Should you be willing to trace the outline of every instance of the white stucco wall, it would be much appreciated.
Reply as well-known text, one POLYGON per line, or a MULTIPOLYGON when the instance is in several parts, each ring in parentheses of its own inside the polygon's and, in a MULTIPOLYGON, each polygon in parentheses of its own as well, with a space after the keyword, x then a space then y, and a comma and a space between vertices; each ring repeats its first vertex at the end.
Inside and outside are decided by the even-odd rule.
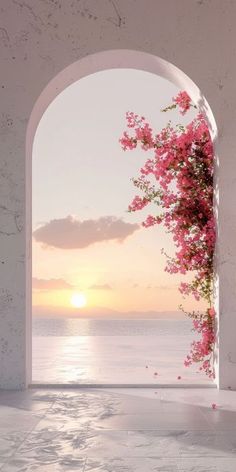
MULTIPOLYGON (((100 51, 121 49, 141 51, 160 57, 178 67, 198 86, 210 105, 215 117, 219 133, 217 149, 219 160, 217 175, 220 192, 219 217, 218 271, 219 281, 219 385, 223 388, 236 388, 236 309, 235 305, 236 287, 236 245, 235 241, 236 221, 236 206, 234 202, 234 184, 236 180, 235 138, 236 132, 235 118, 236 112, 235 78, 236 62, 236 35, 235 30, 236 4, 235 0, 73 0, 0 0, 0 35, 1 45, 0 100, 1 115, 0 126, 0 281, 0 388, 23 388, 30 380, 30 347, 29 343, 30 317, 25 316, 30 303, 30 272, 27 260, 30 256, 30 223, 26 213, 26 199, 30 194, 30 166, 26 167, 26 131, 31 113, 38 98, 49 82, 68 66, 86 56, 100 51)), ((73 76, 67 80, 75 81, 73 76)))

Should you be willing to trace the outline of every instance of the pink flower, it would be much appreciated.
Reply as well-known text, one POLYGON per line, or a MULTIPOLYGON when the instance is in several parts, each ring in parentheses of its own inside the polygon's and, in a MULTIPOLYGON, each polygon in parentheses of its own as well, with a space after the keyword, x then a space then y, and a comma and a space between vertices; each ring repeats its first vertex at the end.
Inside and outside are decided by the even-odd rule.
POLYGON ((187 93, 188 92, 182 91, 184 92, 179 92, 179 93, 176 98, 173 99, 173 100, 180 108, 180 113, 183 115, 189 110, 191 102, 191 99, 187 93))
POLYGON ((130 205, 129 204, 128 210, 131 211, 135 211, 143 209, 148 203, 148 199, 144 197, 142 198, 138 196, 135 196, 135 197, 130 205))
POLYGON ((146 219, 142 224, 142 226, 147 227, 154 226, 154 225, 159 223, 161 222, 161 218, 159 217, 154 217, 150 215, 146 218, 146 219))
MULTIPOLYGON (((154 134, 152 128, 142 115, 141 117, 129 111, 126 116, 130 135, 125 131, 120 141, 124 150, 139 147, 148 152, 148 157, 140 170, 140 177, 134 180, 134 184, 144 195, 135 197, 129 207, 129 211, 137 211, 154 204, 160 210, 158 216, 149 214, 142 225, 147 228, 157 224, 162 224, 168 233, 172 234, 176 249, 175 256, 167 259, 165 271, 172 274, 192 274, 192 280, 181 283, 179 290, 185 296, 193 296, 197 301, 204 299, 208 301, 212 299, 213 271, 213 263, 216 234, 215 221, 213 210, 213 181, 214 159, 213 146, 207 124, 203 115, 198 113, 194 119, 185 127, 179 125, 175 127, 169 124, 158 133, 154 134), (152 178, 154 184, 150 183, 152 178)), ((198 362, 200 372, 204 371, 211 379, 215 376, 212 364, 212 356, 215 340, 215 309, 210 307, 205 312, 190 312, 189 315, 193 322, 193 329, 198 335, 198 339, 192 343, 190 352, 183 363, 187 367, 198 362)), ((186 91, 181 91, 173 100, 174 104, 166 109, 179 108, 181 114, 185 114, 192 105, 191 100, 186 91)))
POLYGON ((208 309, 208 313, 213 319, 215 317, 216 313, 214 308, 213 307, 208 309))
POLYGON ((214 403, 213 402, 211 406, 212 408, 213 409, 215 410, 217 407, 218 406, 214 403))
POLYGON ((123 137, 118 141, 121 143, 123 150, 127 150, 127 149, 131 150, 135 148, 136 148, 137 144, 134 139, 127 134, 127 132, 124 132, 123 137))

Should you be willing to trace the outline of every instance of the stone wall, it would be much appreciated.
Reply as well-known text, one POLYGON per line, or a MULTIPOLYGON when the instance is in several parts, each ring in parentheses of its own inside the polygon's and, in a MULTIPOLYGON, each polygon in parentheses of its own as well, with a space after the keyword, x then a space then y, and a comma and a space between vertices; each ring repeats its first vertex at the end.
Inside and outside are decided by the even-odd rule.
MULTIPOLYGON (((236 388, 236 308, 235 304, 236 278, 236 209, 234 192, 236 177, 235 141, 236 129, 236 105, 235 82, 236 56, 236 35, 235 30, 236 4, 233 0, 34 0, 0 0, 0 39, 1 43, 0 102, 1 111, 0 124, 0 280, 0 388, 25 388, 30 380, 30 340, 31 336, 30 305, 30 193, 30 165, 25 163, 30 159, 30 137, 26 154, 26 133, 31 113, 38 98, 50 81, 70 65, 91 54, 103 51, 121 49, 144 52, 164 59, 185 73, 199 88, 211 107, 217 124, 219 136, 216 148, 219 159, 216 175, 219 188, 219 237, 217 255, 217 268, 219 283, 219 350, 217 362, 219 375, 218 380, 221 388, 236 388)), ((68 83, 75 80, 75 76, 67 76, 68 83)))

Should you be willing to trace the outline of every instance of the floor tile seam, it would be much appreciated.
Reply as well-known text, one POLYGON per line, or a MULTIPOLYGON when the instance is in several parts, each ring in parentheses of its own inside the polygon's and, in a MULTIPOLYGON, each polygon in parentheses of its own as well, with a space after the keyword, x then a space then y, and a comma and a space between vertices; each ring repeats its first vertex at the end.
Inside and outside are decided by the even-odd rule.
POLYGON ((8 465, 11 460, 14 459, 15 456, 19 451, 22 446, 34 429, 39 423, 40 422, 42 418, 27 432, 27 433, 25 437, 22 440, 18 446, 19 447, 16 447, 11 455, 7 457, 5 462, 4 462, 3 466, 0 470, 3 470, 4 471, 4 467, 8 465))
MULTIPOLYGON (((137 455, 126 455, 122 457, 129 460, 132 459, 149 459, 153 460, 154 459, 166 459, 171 461, 177 459, 181 459, 180 455, 178 454, 171 456, 167 456, 163 454, 161 455, 137 455)), ((104 454, 103 458, 105 459, 109 459, 112 457, 110 456, 105 456, 104 454)), ((93 457, 88 455, 90 454, 87 455, 88 459, 92 458, 93 457)), ((114 456, 113 457, 114 459, 114 456)))
MULTIPOLYGON (((180 428, 176 428, 170 429, 172 428, 167 429, 163 428, 165 429, 159 429, 155 430, 154 431, 161 432, 165 433, 169 432, 173 433, 175 432, 181 434, 185 434, 191 432, 200 434, 201 433, 208 433, 209 435, 209 432, 213 433, 214 436, 217 436, 218 433, 222 433, 226 431, 223 431, 212 430, 200 429, 195 430, 197 429, 192 430, 188 428, 184 428, 178 429, 180 428)), ((129 428, 128 432, 146 432, 153 431, 153 430, 151 430, 147 428, 141 428, 139 429, 134 429, 136 430, 130 429, 129 428)), ((102 431, 106 431, 107 430, 105 429, 102 431)), ((107 429, 108 432, 110 430, 108 429, 107 429)))
MULTIPOLYGON (((133 411, 129 412, 130 411, 122 411, 116 412, 110 415, 111 416, 140 416, 152 416, 162 414, 166 414, 173 415, 178 414, 176 415, 181 416, 184 414, 193 413, 190 411, 179 410, 177 409, 172 411, 164 406, 163 407, 146 411, 136 411, 138 412, 133 411)), ((208 422, 210 422, 206 418, 204 413, 201 409, 201 407, 195 407, 194 409, 193 407, 194 413, 199 414, 208 422)))
MULTIPOLYGON (((112 414, 108 417, 123 416, 139 416, 137 417, 149 416, 153 418, 156 415, 166 415, 164 414, 172 415, 172 416, 177 414, 180 418, 184 414, 186 414, 186 412, 182 411, 171 411, 163 409, 157 409, 159 410, 152 411, 136 412, 128 412, 130 411, 124 412, 117 412, 113 414, 112 414)), ((202 411, 201 413, 201 417, 203 415, 202 411)), ((204 415, 204 420, 206 420, 205 416, 204 415)))
POLYGON ((154 414, 157 413, 163 414, 166 412, 162 410, 163 411, 158 410, 160 411, 150 412, 145 412, 141 413, 139 412, 135 412, 129 413, 131 412, 126 412, 111 414, 108 418, 118 416, 120 417, 129 416, 137 416, 141 417, 149 415, 149 416, 153 418, 154 414))
POLYGON ((98 432, 103 433, 119 432, 124 431, 128 433, 129 431, 131 432, 136 431, 134 432, 146 431, 150 431, 148 430, 141 430, 143 429, 137 430, 132 430, 127 429, 121 430, 116 430, 104 428, 105 429, 97 429, 92 426, 92 428, 89 424, 87 427, 87 433, 91 432, 95 432, 97 434, 98 432))
POLYGON ((85 436, 88 440, 89 438, 89 424, 87 424, 85 434, 85 436))
POLYGON ((125 431, 128 433, 146 433, 156 431, 154 432, 161 433, 169 433, 167 432, 174 433, 185 434, 190 432, 193 433, 199 434, 204 433, 212 433, 213 436, 216 437, 218 433, 223 433, 228 432, 230 431, 218 431, 214 429, 215 430, 197 429, 199 430, 194 429, 194 430, 184 428, 178 429, 179 428, 169 429, 151 429, 147 428, 131 429, 115 429, 115 430, 107 428, 100 429, 96 429, 96 427, 88 425, 87 428, 90 428, 90 431, 99 432, 103 432, 107 433, 112 431, 117 432, 121 431, 125 431))
MULTIPOLYGON (((92 426, 92 429, 97 432, 110 431, 115 431, 119 432, 120 431, 130 431, 134 432, 145 431, 154 431, 158 432, 163 431, 163 432, 186 431, 196 433, 204 431, 204 432, 208 433, 213 431, 217 433, 217 429, 212 429, 212 427, 209 427, 209 429, 203 429, 205 430, 193 428, 195 429, 190 428, 192 427, 178 429, 169 427, 167 428, 144 428, 132 429, 128 427, 129 428, 99 428, 95 426, 92 426)), ((235 429, 227 430, 219 430, 222 432, 236 432, 236 427, 235 429)))
POLYGON ((34 427, 33 429, 32 427, 31 433, 35 427, 36 428, 42 420, 44 420, 46 416, 50 411, 51 410, 52 410, 54 405, 57 400, 57 397, 50 405, 50 407, 44 412, 43 416, 42 416, 34 427))
MULTIPOLYGON (((14 451, 13 454, 8 457, 4 464, 4 466, 7 466, 9 463, 19 451, 22 446, 24 443, 28 438, 33 431, 45 417, 46 413, 44 413, 44 415, 40 418, 39 419, 27 433, 23 440, 22 440, 18 446, 14 451)), ((53 406, 56 400, 51 404, 51 405, 49 409, 53 406)), ((2 469, 0 469, 4 471, 3 467, 2 469)))
POLYGON ((42 420, 44 419, 45 415, 44 415, 40 418, 38 418, 38 421, 34 424, 30 430, 28 430, 26 435, 19 445, 16 449, 16 453, 22 445, 27 439, 29 436, 42 420))
POLYGON ((0 471, 1 471, 5 472, 4 471, 5 466, 9 463, 9 459, 8 461, 9 457, 7 457, 5 461, 4 459, 4 463, 0 466, 0 471))
POLYGON ((205 413, 203 408, 205 407, 199 407, 201 414, 209 425, 211 426, 213 430, 217 431, 217 429, 214 424, 214 423, 210 421, 206 413, 205 413))
MULTIPOLYGON (((57 396, 55 400, 55 397, 53 400, 49 401, 47 401, 48 405, 48 406, 44 408, 46 409, 44 411, 46 412, 51 409, 54 404, 57 398, 57 396)), ((41 393, 42 395, 42 390, 37 390, 39 389, 33 390, 32 388, 32 390, 35 395, 39 395, 39 397, 41 393)), ((43 400, 36 400, 36 402, 38 401, 42 403, 43 403, 43 400)), ((32 399, 34 402, 34 398, 32 395, 32 399)))
POLYGON ((85 472, 86 464, 87 466, 88 456, 86 456, 85 459, 83 467, 83 471, 81 472, 85 472))
MULTIPOLYGON (((176 461, 181 462, 179 456, 172 457, 160 456, 157 457, 153 456, 127 456, 123 457, 117 456, 119 457, 114 457, 103 455, 103 456, 98 459, 104 461, 124 460, 122 459, 127 460, 129 461, 134 460, 136 461, 140 459, 143 461, 144 460, 162 460, 168 462, 172 464, 176 461)), ((87 455, 85 459, 86 465, 88 461, 94 461, 99 460, 95 457, 87 455)))
POLYGON ((211 425, 213 431, 215 431, 217 433, 222 433, 227 432, 229 433, 236 432, 236 421, 234 427, 227 428, 227 426, 220 427, 220 424, 218 423, 215 424, 209 420, 206 414, 202 410, 202 415, 204 415, 206 420, 209 425, 211 425))
MULTIPOLYGON (((213 456, 207 457, 200 456, 195 458, 198 461, 203 462, 201 461, 212 462, 212 459, 214 464, 214 461, 216 465, 221 464, 223 461, 227 463, 232 463, 236 465, 236 458, 228 457, 217 457, 213 456)), ((180 464, 181 463, 185 463, 194 458, 181 458, 180 464)))
POLYGON ((211 459, 218 460, 232 460, 232 459, 236 461, 236 456, 226 455, 218 455, 216 456, 215 454, 209 455, 185 455, 181 453, 180 454, 180 458, 185 460, 192 459, 197 459, 195 460, 202 459, 200 460, 204 459, 211 460, 211 459))
MULTIPOLYGON (((53 407, 51 406, 55 403, 55 399, 53 400, 48 402, 48 405, 45 409, 45 413, 53 407)), ((39 396, 41 392, 42 394, 42 391, 41 391, 37 389, 37 390, 34 391, 35 394, 39 394, 39 396)), ((33 397, 32 398, 33 400, 33 397)))

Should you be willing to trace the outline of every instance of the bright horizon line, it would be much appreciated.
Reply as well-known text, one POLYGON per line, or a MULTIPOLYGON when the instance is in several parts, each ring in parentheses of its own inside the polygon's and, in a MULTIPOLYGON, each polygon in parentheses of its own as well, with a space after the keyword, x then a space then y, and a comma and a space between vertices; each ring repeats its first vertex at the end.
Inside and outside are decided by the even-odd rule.
POLYGON ((125 311, 114 309, 116 308, 111 308, 103 306, 91 306, 87 305, 81 308, 77 308, 71 305, 71 306, 51 305, 32 305, 32 308, 39 309, 48 309, 52 310, 57 309, 66 311, 67 310, 75 311, 88 310, 86 311, 93 310, 98 310, 96 309, 102 310, 113 311, 121 313, 135 312, 140 313, 156 312, 160 313, 169 312, 181 312, 181 310, 153 310, 155 309, 147 310, 129 310, 125 311))
POLYGON ((129 317, 132 319, 148 319, 159 318, 182 319, 187 316, 180 310, 168 310, 162 311, 154 310, 140 311, 136 310, 120 311, 114 309, 102 307, 90 307, 76 308, 71 306, 67 308, 65 307, 34 305, 32 308, 32 317, 41 317, 45 318, 50 316, 54 318, 70 318, 68 317, 77 318, 83 318, 87 319, 91 318, 98 319, 114 319, 115 315, 116 319, 121 319, 125 317, 129 317))

